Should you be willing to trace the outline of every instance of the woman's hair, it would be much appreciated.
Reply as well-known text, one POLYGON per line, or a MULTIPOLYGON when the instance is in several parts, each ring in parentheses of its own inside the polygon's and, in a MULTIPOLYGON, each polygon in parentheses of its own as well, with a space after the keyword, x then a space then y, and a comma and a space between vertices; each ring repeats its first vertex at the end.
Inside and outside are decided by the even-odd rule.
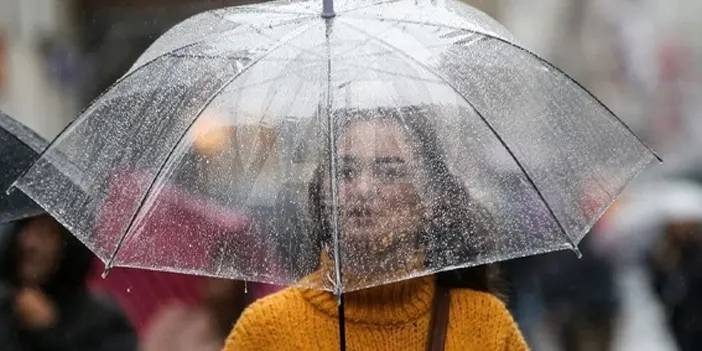
MULTIPOLYGON (((352 122, 357 121, 385 119, 395 120, 408 135, 427 176, 428 204, 431 215, 428 225, 420 240, 427 249, 425 264, 429 270, 438 270, 458 263, 465 262, 465 258, 475 256, 477 252, 470 242, 470 233, 486 233, 495 231, 494 222, 490 213, 473 199, 458 178, 450 172, 434 128, 427 116, 432 112, 430 106, 410 106, 398 109, 344 110, 335 112, 335 134, 341 136, 352 122)), ((327 219, 329 211, 325 207, 322 190, 325 166, 323 161, 316 171, 308 190, 308 204, 313 230, 312 237, 318 248, 331 243, 331 229, 327 219)), ((494 267, 482 265, 474 267, 459 269, 437 273, 437 283, 443 286, 469 288, 476 290, 496 292, 493 284, 497 277, 494 267)))
MULTIPOLYGON (((91 252, 62 226, 56 223, 59 229, 60 239, 59 262, 56 270, 46 284, 42 287, 46 293, 55 296, 61 294, 75 292, 85 288, 85 281, 90 269, 90 265, 92 256, 91 252)), ((2 244, 0 244, 0 282, 7 284, 11 287, 19 287, 20 282, 17 270, 19 266, 19 238, 23 227, 37 217, 32 217, 11 223, 2 237, 2 244)))

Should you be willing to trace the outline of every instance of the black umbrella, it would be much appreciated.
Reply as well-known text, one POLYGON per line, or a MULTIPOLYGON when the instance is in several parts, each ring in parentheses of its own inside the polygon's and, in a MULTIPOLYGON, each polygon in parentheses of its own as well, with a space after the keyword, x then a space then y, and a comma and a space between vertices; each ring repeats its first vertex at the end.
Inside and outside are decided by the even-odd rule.
POLYGON ((0 171, 0 214, 0 224, 36 215, 44 211, 39 206, 20 191, 16 190, 6 191, 23 171, 33 163, 48 143, 33 131, 7 115, 0 111, 0 171))

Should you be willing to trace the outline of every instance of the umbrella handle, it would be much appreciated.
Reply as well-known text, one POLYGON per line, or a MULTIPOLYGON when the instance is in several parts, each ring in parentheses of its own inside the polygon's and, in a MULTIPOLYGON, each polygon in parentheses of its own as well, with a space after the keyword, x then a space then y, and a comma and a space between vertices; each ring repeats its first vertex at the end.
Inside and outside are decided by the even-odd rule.
POLYGON ((333 6, 333 0, 323 0, 323 8, 322 15, 320 15, 324 18, 330 18, 335 17, 335 14, 333 6))
POLYGON ((345 319, 344 308, 345 310, 344 301, 344 294, 343 292, 338 295, 338 316, 339 338, 339 351, 346 351, 346 346, 345 325, 345 319))

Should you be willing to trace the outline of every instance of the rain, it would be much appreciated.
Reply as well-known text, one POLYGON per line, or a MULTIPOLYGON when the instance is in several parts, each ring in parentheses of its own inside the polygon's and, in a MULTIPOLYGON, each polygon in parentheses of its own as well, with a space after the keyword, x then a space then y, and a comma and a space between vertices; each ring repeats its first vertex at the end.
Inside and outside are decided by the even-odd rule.
POLYGON ((702 9, 692 1, 676 0, 674 5, 620 1, 535 1, 531 6, 509 1, 356 1, 346 0, 181 2, 170 8, 157 1, 103 5, 77 1, 72 6, 50 0, 43 12, 19 1, 1 5, 0 34, 0 161, 8 171, 0 177, 0 327, 0 348, 38 350, 53 344, 66 349, 144 350, 335 349, 394 349, 693 350, 699 343, 698 261, 702 200, 696 144, 701 130, 697 119, 699 43, 690 38, 700 22, 686 14, 702 9), (102 312, 80 318, 83 308, 102 312))

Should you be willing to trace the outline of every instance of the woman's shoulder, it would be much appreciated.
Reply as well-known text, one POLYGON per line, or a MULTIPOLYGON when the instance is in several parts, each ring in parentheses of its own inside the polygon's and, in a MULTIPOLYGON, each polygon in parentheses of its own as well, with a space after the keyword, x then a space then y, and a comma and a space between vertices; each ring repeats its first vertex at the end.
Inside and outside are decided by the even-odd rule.
MULTIPOLYGON (((464 331, 471 334, 476 333, 481 335, 471 335, 470 339, 481 340, 491 343, 500 342, 498 349, 511 350, 527 350, 528 348, 518 327, 511 314, 502 300, 493 294, 469 289, 452 289, 451 294, 451 320, 458 322, 453 324, 462 326, 464 331)), ((484 349, 492 349, 490 346, 484 349)))
POLYGON ((459 307, 468 308, 475 308, 486 312, 499 313, 509 313, 504 302, 495 295, 489 292, 473 290, 474 289, 460 288, 460 289, 451 289, 451 297, 452 305, 454 304, 459 307))
POLYGON ((274 345, 278 342, 274 339, 285 334, 285 330, 296 325, 295 317, 300 315, 305 303, 303 298, 297 288, 287 288, 257 300, 247 307, 239 318, 226 341, 224 350, 246 350, 267 349, 266 345, 274 345))
POLYGON ((266 312, 267 313, 278 313, 282 311, 299 308, 304 305, 304 299, 301 294, 301 288, 289 287, 270 294, 258 299, 248 306, 244 313, 245 314, 250 314, 255 315, 266 312))
POLYGON ((483 320, 488 319, 510 324, 514 323, 512 316, 506 306, 505 302, 492 293, 468 289, 451 289, 451 309, 454 310, 467 318, 473 318, 479 320, 483 320))

